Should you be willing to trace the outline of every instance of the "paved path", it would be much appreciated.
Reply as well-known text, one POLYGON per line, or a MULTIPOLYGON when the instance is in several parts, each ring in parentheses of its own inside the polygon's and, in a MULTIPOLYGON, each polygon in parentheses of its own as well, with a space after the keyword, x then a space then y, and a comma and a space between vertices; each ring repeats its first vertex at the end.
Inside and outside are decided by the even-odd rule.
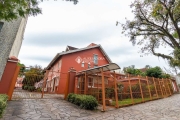
POLYGON ((153 101, 148 102, 128 107, 121 108, 106 112, 94 111, 89 111, 81 109, 80 109, 76 106, 61 99, 38 99, 34 100, 32 99, 20 100, 12 101, 8 102, 8 106, 2 120, 7 120, 5 119, 12 120, 31 120, 35 119, 42 120, 48 120, 52 119, 57 120, 63 119, 62 120, 98 120, 102 119, 103 120, 180 120, 180 94, 177 94, 170 97, 153 101))
MULTIPOLYGON (((27 99, 37 99, 41 98, 42 93, 40 92, 30 92, 25 90, 19 89, 14 89, 13 95, 12 96, 12 100, 27 99)), ((43 98, 63 98, 64 96, 65 95, 57 94, 49 94, 45 93, 43 98)))

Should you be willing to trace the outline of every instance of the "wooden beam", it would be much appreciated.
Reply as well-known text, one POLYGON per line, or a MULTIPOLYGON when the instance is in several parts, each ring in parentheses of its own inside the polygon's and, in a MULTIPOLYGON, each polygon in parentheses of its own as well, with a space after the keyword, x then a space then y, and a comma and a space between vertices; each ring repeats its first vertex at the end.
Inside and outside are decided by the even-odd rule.
POLYGON ((153 76, 153 81, 156 93, 157 99, 159 96, 157 90, 156 84, 153 76))
POLYGON ((84 94, 86 95, 87 94, 86 90, 87 92, 87 76, 85 71, 85 76, 83 77, 85 77, 84 81, 85 79, 84 84, 84 94))
POLYGON ((164 97, 164 95, 162 89, 162 85, 160 83, 159 77, 158 79, 160 88, 162 97, 164 97))
POLYGON ((44 96, 44 89, 47 83, 46 84, 49 72, 49 70, 46 70, 46 71, 44 78, 43 82, 44 81, 43 83, 42 90, 41 98, 45 97, 44 96))
POLYGON ((151 101, 152 99, 151 93, 150 89, 148 77, 146 76, 147 83, 148 87, 149 94, 150 96, 151 101))
POLYGON ((142 102, 144 102, 144 98, 142 88, 140 78, 139 74, 138 76, 140 89, 142 100, 142 102))
POLYGON ((117 88, 116 75, 115 70, 114 72, 114 83, 115 87, 114 92, 115 90, 115 97, 116 103, 115 107, 118 108, 119 107, 118 98, 117 88))
POLYGON ((102 80, 102 98, 103 106, 102 111, 105 111, 106 109, 105 96, 105 86, 104 77, 103 68, 101 68, 101 72, 102 80))
MULTIPOLYGON (((169 84, 171 88, 172 89, 173 89, 172 86, 173 88, 171 80, 169 78, 169 84)), ((171 91, 171 96, 173 92, 173 91, 169 90, 171 91)))
POLYGON ((128 75, 128 81, 130 90, 131 100, 133 105, 134 103, 133 94, 132 93, 132 89, 130 79, 129 73, 128 75))
POLYGON ((171 93, 168 82, 168 79, 166 77, 166 83, 168 88, 169 94, 170 96, 171 94, 171 93))
POLYGON ((163 83, 163 87, 165 91, 166 96, 167 96, 167 92, 164 79, 162 78, 163 83))

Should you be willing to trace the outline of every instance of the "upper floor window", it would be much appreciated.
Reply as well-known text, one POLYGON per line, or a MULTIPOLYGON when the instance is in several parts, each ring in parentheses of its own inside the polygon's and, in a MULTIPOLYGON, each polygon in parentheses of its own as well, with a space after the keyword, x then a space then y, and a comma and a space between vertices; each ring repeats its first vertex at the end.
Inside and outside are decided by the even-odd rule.
POLYGON ((84 60, 81 64, 81 67, 84 67, 84 60))
POLYGON ((97 65, 98 63, 98 55, 96 54, 94 54, 94 64, 97 65))
POLYGON ((88 68, 91 68, 91 65, 89 61, 88 66, 88 68))

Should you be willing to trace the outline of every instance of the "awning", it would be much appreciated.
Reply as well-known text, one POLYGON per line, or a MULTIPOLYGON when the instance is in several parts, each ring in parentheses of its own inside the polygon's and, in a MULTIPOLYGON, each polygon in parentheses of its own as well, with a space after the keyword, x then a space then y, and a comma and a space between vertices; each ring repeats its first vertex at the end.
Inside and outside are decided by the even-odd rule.
POLYGON ((83 71, 78 72, 78 74, 81 74, 86 72, 86 74, 95 74, 101 72, 101 69, 103 69, 103 72, 114 70, 120 69, 120 67, 115 63, 112 63, 108 64, 101 66, 93 68, 88 69, 83 71))

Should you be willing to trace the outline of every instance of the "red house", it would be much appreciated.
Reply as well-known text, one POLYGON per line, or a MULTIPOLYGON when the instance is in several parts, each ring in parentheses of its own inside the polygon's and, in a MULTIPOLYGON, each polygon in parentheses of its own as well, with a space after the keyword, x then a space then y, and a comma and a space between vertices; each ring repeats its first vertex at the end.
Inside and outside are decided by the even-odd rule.
POLYGON ((47 70, 49 70, 47 83, 46 86, 48 92, 55 92, 60 94, 64 93, 65 88, 66 84, 67 75, 68 71, 70 68, 74 68, 77 72, 80 71, 85 70, 89 68, 92 68, 100 66, 111 63, 111 61, 110 59, 104 50, 101 46, 93 43, 92 43, 86 47, 82 48, 77 48, 69 46, 67 46, 66 50, 62 52, 57 54, 54 58, 49 64, 46 69, 47 70))

